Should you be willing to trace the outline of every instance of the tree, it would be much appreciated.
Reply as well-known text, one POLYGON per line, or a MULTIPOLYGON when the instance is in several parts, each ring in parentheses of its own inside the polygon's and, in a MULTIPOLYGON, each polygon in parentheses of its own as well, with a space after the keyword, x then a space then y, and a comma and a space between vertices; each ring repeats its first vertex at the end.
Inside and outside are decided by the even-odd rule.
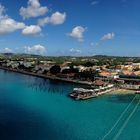
POLYGON ((93 62, 92 62, 89 61, 85 63, 84 66, 89 67, 91 67, 95 65, 93 62))
POLYGON ((47 74, 48 72, 48 70, 44 70, 43 73, 43 74, 47 74))
POLYGON ((24 70, 25 68, 26 67, 22 64, 21 63, 18 67, 18 69, 20 69, 24 70))
POLYGON ((55 65, 50 68, 50 73, 56 75, 58 73, 60 73, 61 69, 59 65, 55 65))
POLYGON ((75 76, 81 79, 88 80, 86 79, 91 79, 89 80, 94 81, 94 77, 98 75, 98 72, 96 71, 82 71, 84 72, 80 72, 75 76))
POLYGON ((71 68, 69 69, 65 69, 61 72, 64 74, 77 73, 80 71, 76 68, 71 68))

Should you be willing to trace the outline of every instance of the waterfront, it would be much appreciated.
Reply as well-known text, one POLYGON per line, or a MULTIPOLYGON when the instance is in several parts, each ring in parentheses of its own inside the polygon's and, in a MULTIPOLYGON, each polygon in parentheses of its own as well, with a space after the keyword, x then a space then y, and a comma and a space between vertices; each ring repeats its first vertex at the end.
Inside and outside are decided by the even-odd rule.
MULTIPOLYGON (((112 127, 115 123, 118 118, 126 108, 135 96, 134 94, 122 94, 108 95, 102 96, 98 98, 80 102, 77 102, 67 97, 74 87, 77 87, 77 85, 62 82, 46 80, 39 78, 31 76, 0 70, 0 139, 3 140, 54 140, 93 140, 98 140, 102 139, 105 135, 112 127)), ((136 111, 127 124, 125 128, 122 132, 118 139, 125 140, 140 140, 140 133, 139 135, 140 128, 138 124, 140 123, 139 116, 140 118, 140 108, 138 107, 136 111)), ((118 133, 123 124, 136 105, 140 97, 137 94, 137 98, 133 101, 128 110, 122 118, 116 127, 108 136, 106 139, 112 140, 118 133)))

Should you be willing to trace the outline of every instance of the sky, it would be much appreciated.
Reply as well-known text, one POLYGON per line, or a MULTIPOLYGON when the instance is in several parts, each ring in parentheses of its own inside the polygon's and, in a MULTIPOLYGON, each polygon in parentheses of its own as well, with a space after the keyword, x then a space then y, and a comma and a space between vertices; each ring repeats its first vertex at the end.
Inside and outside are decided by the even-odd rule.
POLYGON ((0 0, 0 52, 3 53, 11 52, 14 53, 21 53, 36 54, 50 56, 81 56, 104 55, 127 56, 140 56, 140 13, 140 0, 10 0, 8 1, 4 0, 0 0))

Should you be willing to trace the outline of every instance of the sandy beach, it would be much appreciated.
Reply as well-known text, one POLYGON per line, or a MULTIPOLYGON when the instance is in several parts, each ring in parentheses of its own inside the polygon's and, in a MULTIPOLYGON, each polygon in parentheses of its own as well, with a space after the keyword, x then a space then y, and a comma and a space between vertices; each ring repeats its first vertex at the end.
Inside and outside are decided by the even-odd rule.
POLYGON ((118 89, 109 93, 110 94, 135 94, 135 91, 131 90, 122 89, 118 89))

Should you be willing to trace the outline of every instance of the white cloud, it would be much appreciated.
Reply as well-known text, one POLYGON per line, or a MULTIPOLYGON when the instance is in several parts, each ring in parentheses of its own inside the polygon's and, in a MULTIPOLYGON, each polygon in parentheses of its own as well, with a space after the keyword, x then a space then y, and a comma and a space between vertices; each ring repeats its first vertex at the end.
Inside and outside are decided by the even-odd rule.
POLYGON ((92 1, 91 5, 97 5, 99 2, 100 1, 92 1))
POLYGON ((28 46, 26 46, 24 48, 24 52, 29 54, 33 54, 42 55, 46 53, 46 47, 43 46, 39 44, 33 46, 32 47, 28 46))
POLYGON ((0 4, 0 18, 3 17, 3 16, 5 12, 5 7, 4 6, 0 4))
POLYGON ((47 24, 51 24, 56 25, 63 24, 65 21, 66 17, 66 13, 61 13, 57 11, 57 12, 54 13, 50 16, 52 17, 46 17, 42 19, 39 20, 38 23, 40 26, 43 26, 47 24))
POLYGON ((104 35, 101 39, 101 41, 112 40, 115 36, 116 35, 112 32, 113 33, 108 33, 104 35))
POLYGON ((3 34, 13 32, 17 30, 22 29, 25 27, 25 24, 20 22, 17 22, 13 19, 6 17, 8 18, 0 19, 0 34, 3 34))
POLYGON ((71 53, 77 54, 81 53, 81 50, 76 49, 72 48, 69 50, 71 53))
POLYGON ((0 4, 0 34, 4 34, 16 31, 16 30, 23 29, 25 26, 25 24, 21 22, 18 22, 11 18, 7 15, 5 13, 5 7, 0 4))
POLYGON ((36 25, 29 25, 31 26, 27 26, 22 30, 22 34, 25 35, 33 35, 37 34, 41 32, 41 30, 40 26, 36 25))
POLYGON ((69 36, 78 40, 79 41, 84 41, 84 35, 82 34, 84 34, 86 30, 87 29, 81 26, 75 26, 77 27, 73 28, 71 33, 68 33, 69 36))
POLYGON ((5 53, 12 53, 14 51, 12 49, 8 48, 4 48, 3 51, 5 53))
POLYGON ((28 1, 28 5, 25 9, 25 7, 21 7, 20 10, 20 15, 25 19, 33 17, 36 17, 41 16, 48 12, 48 8, 45 6, 41 6, 40 2, 38 1, 40 0, 30 0, 28 1))
POLYGON ((90 45, 92 47, 96 47, 100 44, 99 43, 95 43, 91 42, 90 45))

